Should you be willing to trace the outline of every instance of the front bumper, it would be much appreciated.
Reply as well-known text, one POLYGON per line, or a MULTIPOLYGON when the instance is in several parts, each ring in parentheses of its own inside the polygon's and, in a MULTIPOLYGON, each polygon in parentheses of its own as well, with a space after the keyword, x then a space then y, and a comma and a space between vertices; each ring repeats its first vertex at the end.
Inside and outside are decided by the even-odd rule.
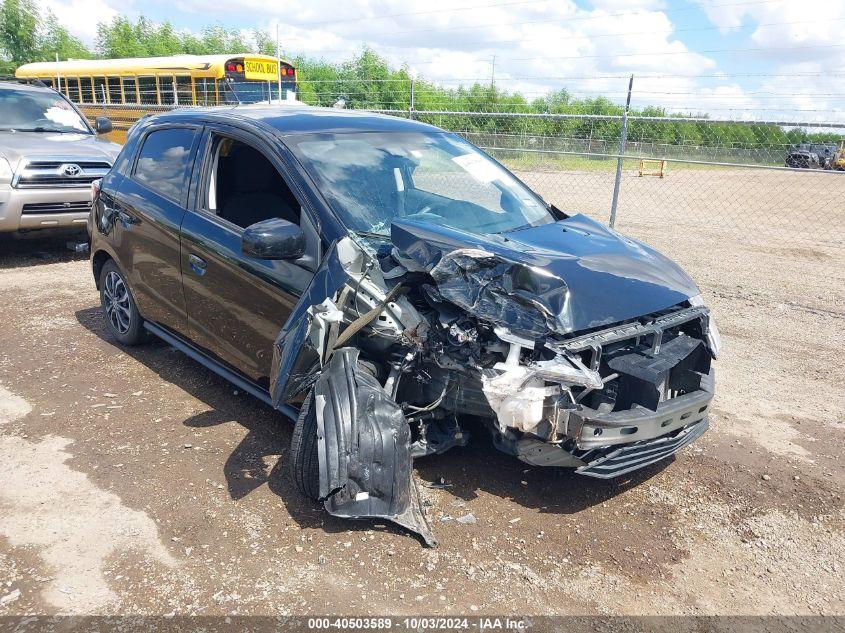
POLYGON ((84 230, 90 210, 91 192, 88 187, 35 189, 18 189, 9 187, 0 189, 0 232, 10 232, 22 230, 61 228, 77 228, 84 230))
POLYGON ((702 435, 710 427, 707 416, 689 425, 673 435, 660 437, 653 440, 639 442, 621 447, 591 461, 585 465, 576 469, 575 473, 602 479, 608 479, 629 473, 670 456, 702 435))
POLYGON ((598 478, 610 478, 623 475, 670 456, 702 435, 709 427, 708 414, 715 388, 715 370, 701 377, 701 389, 659 403, 655 411, 638 405, 628 410, 602 413, 586 407, 569 413, 568 430, 576 444, 568 450, 559 445, 532 438, 523 438, 517 442, 515 455, 524 462, 539 466, 575 467, 577 473, 598 478))
POLYGON ((627 410, 605 413, 600 413, 592 409, 585 409, 571 414, 569 424, 569 432, 576 437, 577 447, 582 450, 590 450, 649 440, 670 434, 681 428, 689 426, 706 419, 709 406, 714 394, 715 380, 715 368, 708 375, 701 378, 701 387, 696 391, 660 402, 655 411, 638 405, 627 410))

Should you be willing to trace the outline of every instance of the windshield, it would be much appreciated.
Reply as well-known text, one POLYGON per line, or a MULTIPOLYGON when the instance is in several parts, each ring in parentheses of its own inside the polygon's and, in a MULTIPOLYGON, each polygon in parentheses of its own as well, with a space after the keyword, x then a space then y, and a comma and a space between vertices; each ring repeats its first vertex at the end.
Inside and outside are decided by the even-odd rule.
POLYGON ((5 88, 0 91, 0 130, 4 130, 70 133, 90 133, 88 126, 67 101, 55 92, 5 88))
MULTIPOLYGON (((269 99, 274 100, 279 100, 279 91, 277 82, 256 81, 240 81, 226 83, 232 89, 225 94, 226 100, 230 102, 253 103, 265 102, 269 99)), ((282 81, 282 94, 283 99, 289 91, 295 91, 295 86, 294 82, 282 81)))
POLYGON ((388 235, 393 218, 414 219, 480 234, 496 233, 553 222, 553 218, 542 201, 510 173, 466 141, 447 133, 412 133, 368 132, 364 133, 316 134, 285 137, 291 149, 322 190, 334 210, 351 230, 388 235))

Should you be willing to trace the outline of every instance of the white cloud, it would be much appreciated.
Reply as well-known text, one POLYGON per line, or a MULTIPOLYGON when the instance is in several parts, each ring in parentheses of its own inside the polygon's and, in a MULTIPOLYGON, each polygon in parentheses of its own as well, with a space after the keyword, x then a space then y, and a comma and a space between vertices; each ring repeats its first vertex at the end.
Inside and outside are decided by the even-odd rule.
MULTIPOLYGON (((501 6, 482 6, 482 0, 337 0, 280 0, 269 5, 265 0, 229 0, 223 8, 210 8, 206 0, 177 0, 174 9, 191 20, 193 31, 232 15, 256 17, 252 26, 266 28, 273 34, 279 21, 283 51, 288 55, 302 53, 335 61, 347 60, 366 44, 397 66, 406 64, 424 78, 448 85, 489 80, 494 54, 496 83, 507 90, 519 89, 532 98, 565 87, 576 97, 603 94, 618 102, 624 101, 628 73, 636 74, 634 100, 635 105, 659 105, 683 112, 711 112, 717 116, 801 116, 796 110, 826 110, 814 118, 842 117, 842 97, 816 97, 813 93, 845 93, 844 78, 843 48, 811 48, 820 45, 841 45, 845 1, 817 0, 779 0, 729 5, 722 0, 697 0, 715 27, 705 49, 806 47, 741 57, 775 73, 822 73, 825 79, 789 78, 754 79, 729 76, 744 67, 729 55, 692 52, 671 18, 677 6, 665 0, 590 0, 589 4, 567 0, 497 0, 501 6), (746 34, 741 45, 718 34, 735 34, 739 25, 746 34), (765 26, 786 21, 791 25, 765 26)), ((93 40, 97 22, 126 9, 116 0, 45 0, 67 27, 88 42, 93 40)))
MULTIPOLYGON (((90 46, 96 38, 97 26, 99 22, 109 22, 120 12, 106 0, 43 0, 39 6, 52 12, 63 26, 72 34, 80 38, 85 44, 90 46)), ((119 11, 125 13, 129 8, 130 3, 123 2, 119 11)))

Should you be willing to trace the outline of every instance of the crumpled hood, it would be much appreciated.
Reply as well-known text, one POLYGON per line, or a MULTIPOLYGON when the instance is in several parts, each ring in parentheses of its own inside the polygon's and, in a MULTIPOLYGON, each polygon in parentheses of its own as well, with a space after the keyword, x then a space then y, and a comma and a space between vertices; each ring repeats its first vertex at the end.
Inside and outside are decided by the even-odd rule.
POLYGON ((10 163, 13 169, 17 167, 19 160, 24 157, 63 157, 76 160, 107 160, 110 164, 114 161, 120 150, 120 145, 93 134, 58 133, 38 132, 0 132, 0 156, 4 156, 10 163))
POLYGON ((561 335, 586 329, 609 325, 668 308, 700 293, 698 287, 678 265, 645 244, 623 236, 582 214, 554 223, 501 234, 481 235, 412 220, 394 220, 390 237, 400 257, 410 259, 421 269, 428 271, 436 282, 436 294, 480 318, 525 336, 541 337, 553 332, 561 335))

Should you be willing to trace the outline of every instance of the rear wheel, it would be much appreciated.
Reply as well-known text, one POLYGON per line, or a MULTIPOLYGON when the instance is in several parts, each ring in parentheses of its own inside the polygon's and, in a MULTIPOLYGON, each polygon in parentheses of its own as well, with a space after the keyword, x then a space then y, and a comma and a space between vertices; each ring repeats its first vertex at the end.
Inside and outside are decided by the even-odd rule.
POLYGON ((113 260, 109 260, 103 266, 100 276, 100 292, 102 309, 107 328, 115 339, 123 345, 132 346, 141 343, 144 338, 143 321, 137 308, 134 298, 122 273, 113 260))
POLYGON ((317 448, 318 443, 317 434, 317 421, 314 409, 314 393, 312 389, 308 394, 304 401, 293 432, 290 449, 289 465, 291 477, 299 491, 308 498, 315 500, 319 500, 319 464, 317 448))

